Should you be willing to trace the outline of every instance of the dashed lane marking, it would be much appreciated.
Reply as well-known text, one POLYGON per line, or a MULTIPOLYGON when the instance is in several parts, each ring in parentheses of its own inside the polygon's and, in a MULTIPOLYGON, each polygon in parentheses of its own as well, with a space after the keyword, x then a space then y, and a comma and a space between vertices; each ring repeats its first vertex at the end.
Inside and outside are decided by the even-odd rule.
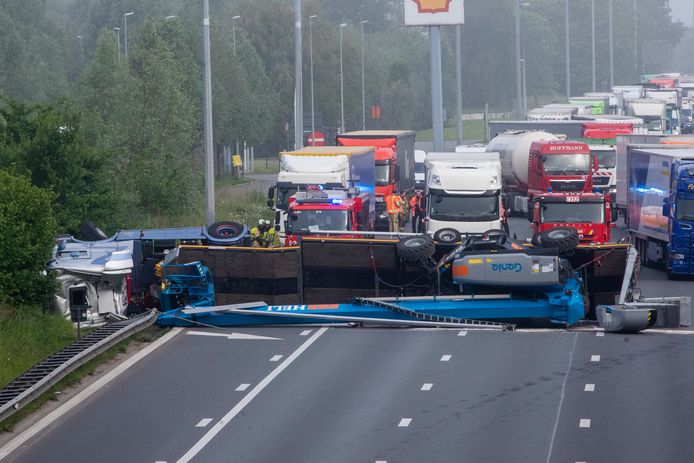
POLYGON ((601 358, 601 356, 600 355, 592 355, 591 358, 591 362, 599 362, 601 358))
POLYGON ((182 457, 177 460, 177 463, 187 463, 194 459, 213 438, 223 430, 225 426, 229 423, 256 397, 278 376, 288 367, 320 337, 330 328, 324 327, 318 330, 282 362, 268 375, 264 378, 250 391, 195 443, 182 457))
POLYGON ((283 355, 281 355, 277 354, 279 355, 275 355, 269 360, 272 362, 276 362, 282 359, 283 357, 283 355))
POLYGON ((300 336, 305 336, 309 335, 312 331, 313 330, 305 330, 300 333, 300 336))
POLYGON ((440 359, 441 362, 449 362, 452 356, 453 355, 447 354, 443 355, 442 356, 440 359))
POLYGON ((458 336, 466 336, 468 332, 467 330, 463 330, 458 333, 458 336))
POLYGON ((596 333, 596 337, 603 337, 605 336, 605 332, 603 331, 599 331, 597 332, 596 333))
POLYGON ((589 392, 593 392, 595 389, 595 384, 586 384, 584 390, 584 391, 589 392))
POLYGON ((236 391, 244 391, 251 385, 247 383, 242 383, 244 384, 240 384, 235 390, 236 391))
POLYGON ((196 425, 196 427, 201 428, 203 428, 209 425, 213 420, 212 418, 203 418, 205 419, 201 419, 196 425))
POLYGON ((429 391, 432 389, 433 385, 433 383, 425 383, 421 386, 420 390, 423 391, 429 391))
POLYGON ((579 423, 579 427, 582 428, 590 428, 591 424, 591 420, 589 419, 580 419, 579 423))
POLYGON ((398 426, 399 427, 408 427, 410 424, 412 420, 412 418, 402 418, 399 423, 398 426))

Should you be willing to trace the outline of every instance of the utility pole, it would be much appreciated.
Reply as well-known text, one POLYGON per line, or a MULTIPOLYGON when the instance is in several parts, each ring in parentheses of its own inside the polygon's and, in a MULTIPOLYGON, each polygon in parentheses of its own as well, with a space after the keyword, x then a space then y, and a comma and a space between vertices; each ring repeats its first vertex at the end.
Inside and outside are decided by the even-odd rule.
POLYGON ((609 31, 609 47, 610 85, 610 91, 614 85, 614 61, 613 38, 613 0, 608 0, 608 9, 609 31))
POLYGON ((117 44, 118 50, 118 61, 120 64, 121 56, 121 51, 120 32, 120 27, 113 27, 114 31, 116 31, 117 44))
POLYGON ((591 10, 592 20, 592 91, 596 93, 596 41, 595 18, 595 0, 592 0, 592 6, 591 10))
POLYGON ((570 25, 569 10, 569 0, 565 0, 565 48, 566 70, 566 93, 567 99, 571 97, 571 93, 570 58, 570 33, 569 29, 570 25))
POLYGON ((294 116, 295 132, 295 150, 303 148, 303 121, 302 66, 302 36, 301 0, 294 0, 295 18, 295 112, 294 116))
POLYGON ((636 74, 637 78, 639 73, 638 58, 638 31, 637 27, 638 23, 638 15, 637 0, 633 0, 634 23, 633 28, 634 38, 633 43, 634 41, 634 62, 636 74))
POLYGON ((463 142, 463 132, 462 109, 462 84, 461 41, 461 25, 457 24, 456 27, 456 83, 456 132, 457 145, 461 145, 463 142))
POLYGON ((520 25, 520 6, 521 0, 515 0, 515 18, 516 40, 516 61, 517 105, 517 110, 519 117, 522 113, 522 105, 521 62, 520 25))
POLYGON ((205 113, 204 117, 205 165, 205 192, 206 206, 205 213, 206 223, 208 226, 214 223, 216 218, 215 207, 214 176, 214 154, 213 137, 212 114, 211 66, 210 47, 210 35, 209 0, 203 0, 203 42, 204 64, 204 107, 205 113))
POLYGON ((433 151, 438 152, 444 151, 443 114, 442 89, 441 43, 441 27, 437 25, 429 26, 430 43, 431 75, 432 118, 432 129, 433 151))
POLYGON ((312 27, 312 20, 318 16, 314 14, 314 15, 309 16, 309 28, 310 50, 310 73, 311 95, 311 145, 315 146, 316 131, 315 126, 315 116, 314 93, 314 78, 313 55, 313 50, 312 27))
POLYGON ((346 22, 339 25, 340 29, 340 92, 341 110, 340 133, 345 133, 345 127, 344 98, 344 87, 343 64, 343 29, 347 26, 346 22))
POLYGON ((361 28, 361 73, 362 95, 362 130, 366 130, 366 118, 365 107, 366 109, 365 100, 365 76, 364 53, 364 24, 368 23, 368 20, 364 20, 360 22, 361 28))
POLYGON ((81 59, 81 65, 84 66, 84 51, 83 40, 83 36, 79 35, 75 36, 78 38, 80 42, 80 46, 81 54, 80 53, 81 59))

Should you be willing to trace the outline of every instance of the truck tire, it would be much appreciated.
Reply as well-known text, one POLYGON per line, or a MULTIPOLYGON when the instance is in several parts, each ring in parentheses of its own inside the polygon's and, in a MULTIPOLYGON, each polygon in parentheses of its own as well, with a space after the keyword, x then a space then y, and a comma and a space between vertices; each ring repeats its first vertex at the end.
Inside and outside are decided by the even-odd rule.
POLYGON ((579 242, 579 238, 576 230, 568 227, 558 227, 540 232, 538 239, 541 247, 550 248, 558 248, 559 254, 566 254, 570 253, 575 249, 579 242))
POLYGON ((443 228, 434 233, 434 241, 442 243, 453 243, 461 241, 461 235, 459 231, 455 229, 451 228, 443 228))
POLYGON ((423 233, 422 235, 410 236, 402 238, 397 244, 396 247, 399 257, 408 263, 419 263, 432 256, 435 251, 435 246, 434 242, 430 236, 423 233))
POLYGON ((240 236, 243 231, 244 226, 235 222, 228 221, 226 222, 218 222, 214 223, 207 228, 207 232, 211 237, 221 239, 229 239, 234 238, 240 236))

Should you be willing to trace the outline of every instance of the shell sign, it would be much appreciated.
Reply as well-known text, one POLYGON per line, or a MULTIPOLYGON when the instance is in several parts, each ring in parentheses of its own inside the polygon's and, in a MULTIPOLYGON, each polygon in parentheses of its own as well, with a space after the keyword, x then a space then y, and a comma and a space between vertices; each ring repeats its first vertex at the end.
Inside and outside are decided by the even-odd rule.
POLYGON ((447 25, 463 24, 464 20, 464 13, 463 0, 404 0, 404 11, 405 25, 414 26, 447 25))

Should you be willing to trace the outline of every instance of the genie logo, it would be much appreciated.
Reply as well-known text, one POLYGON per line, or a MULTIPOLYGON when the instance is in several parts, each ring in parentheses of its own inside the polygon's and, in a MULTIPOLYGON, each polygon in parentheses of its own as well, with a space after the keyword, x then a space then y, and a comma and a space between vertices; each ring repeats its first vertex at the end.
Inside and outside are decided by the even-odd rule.
POLYGON ((522 265, 519 263, 506 263, 504 264, 492 264, 492 271, 497 272, 522 272, 522 265))

